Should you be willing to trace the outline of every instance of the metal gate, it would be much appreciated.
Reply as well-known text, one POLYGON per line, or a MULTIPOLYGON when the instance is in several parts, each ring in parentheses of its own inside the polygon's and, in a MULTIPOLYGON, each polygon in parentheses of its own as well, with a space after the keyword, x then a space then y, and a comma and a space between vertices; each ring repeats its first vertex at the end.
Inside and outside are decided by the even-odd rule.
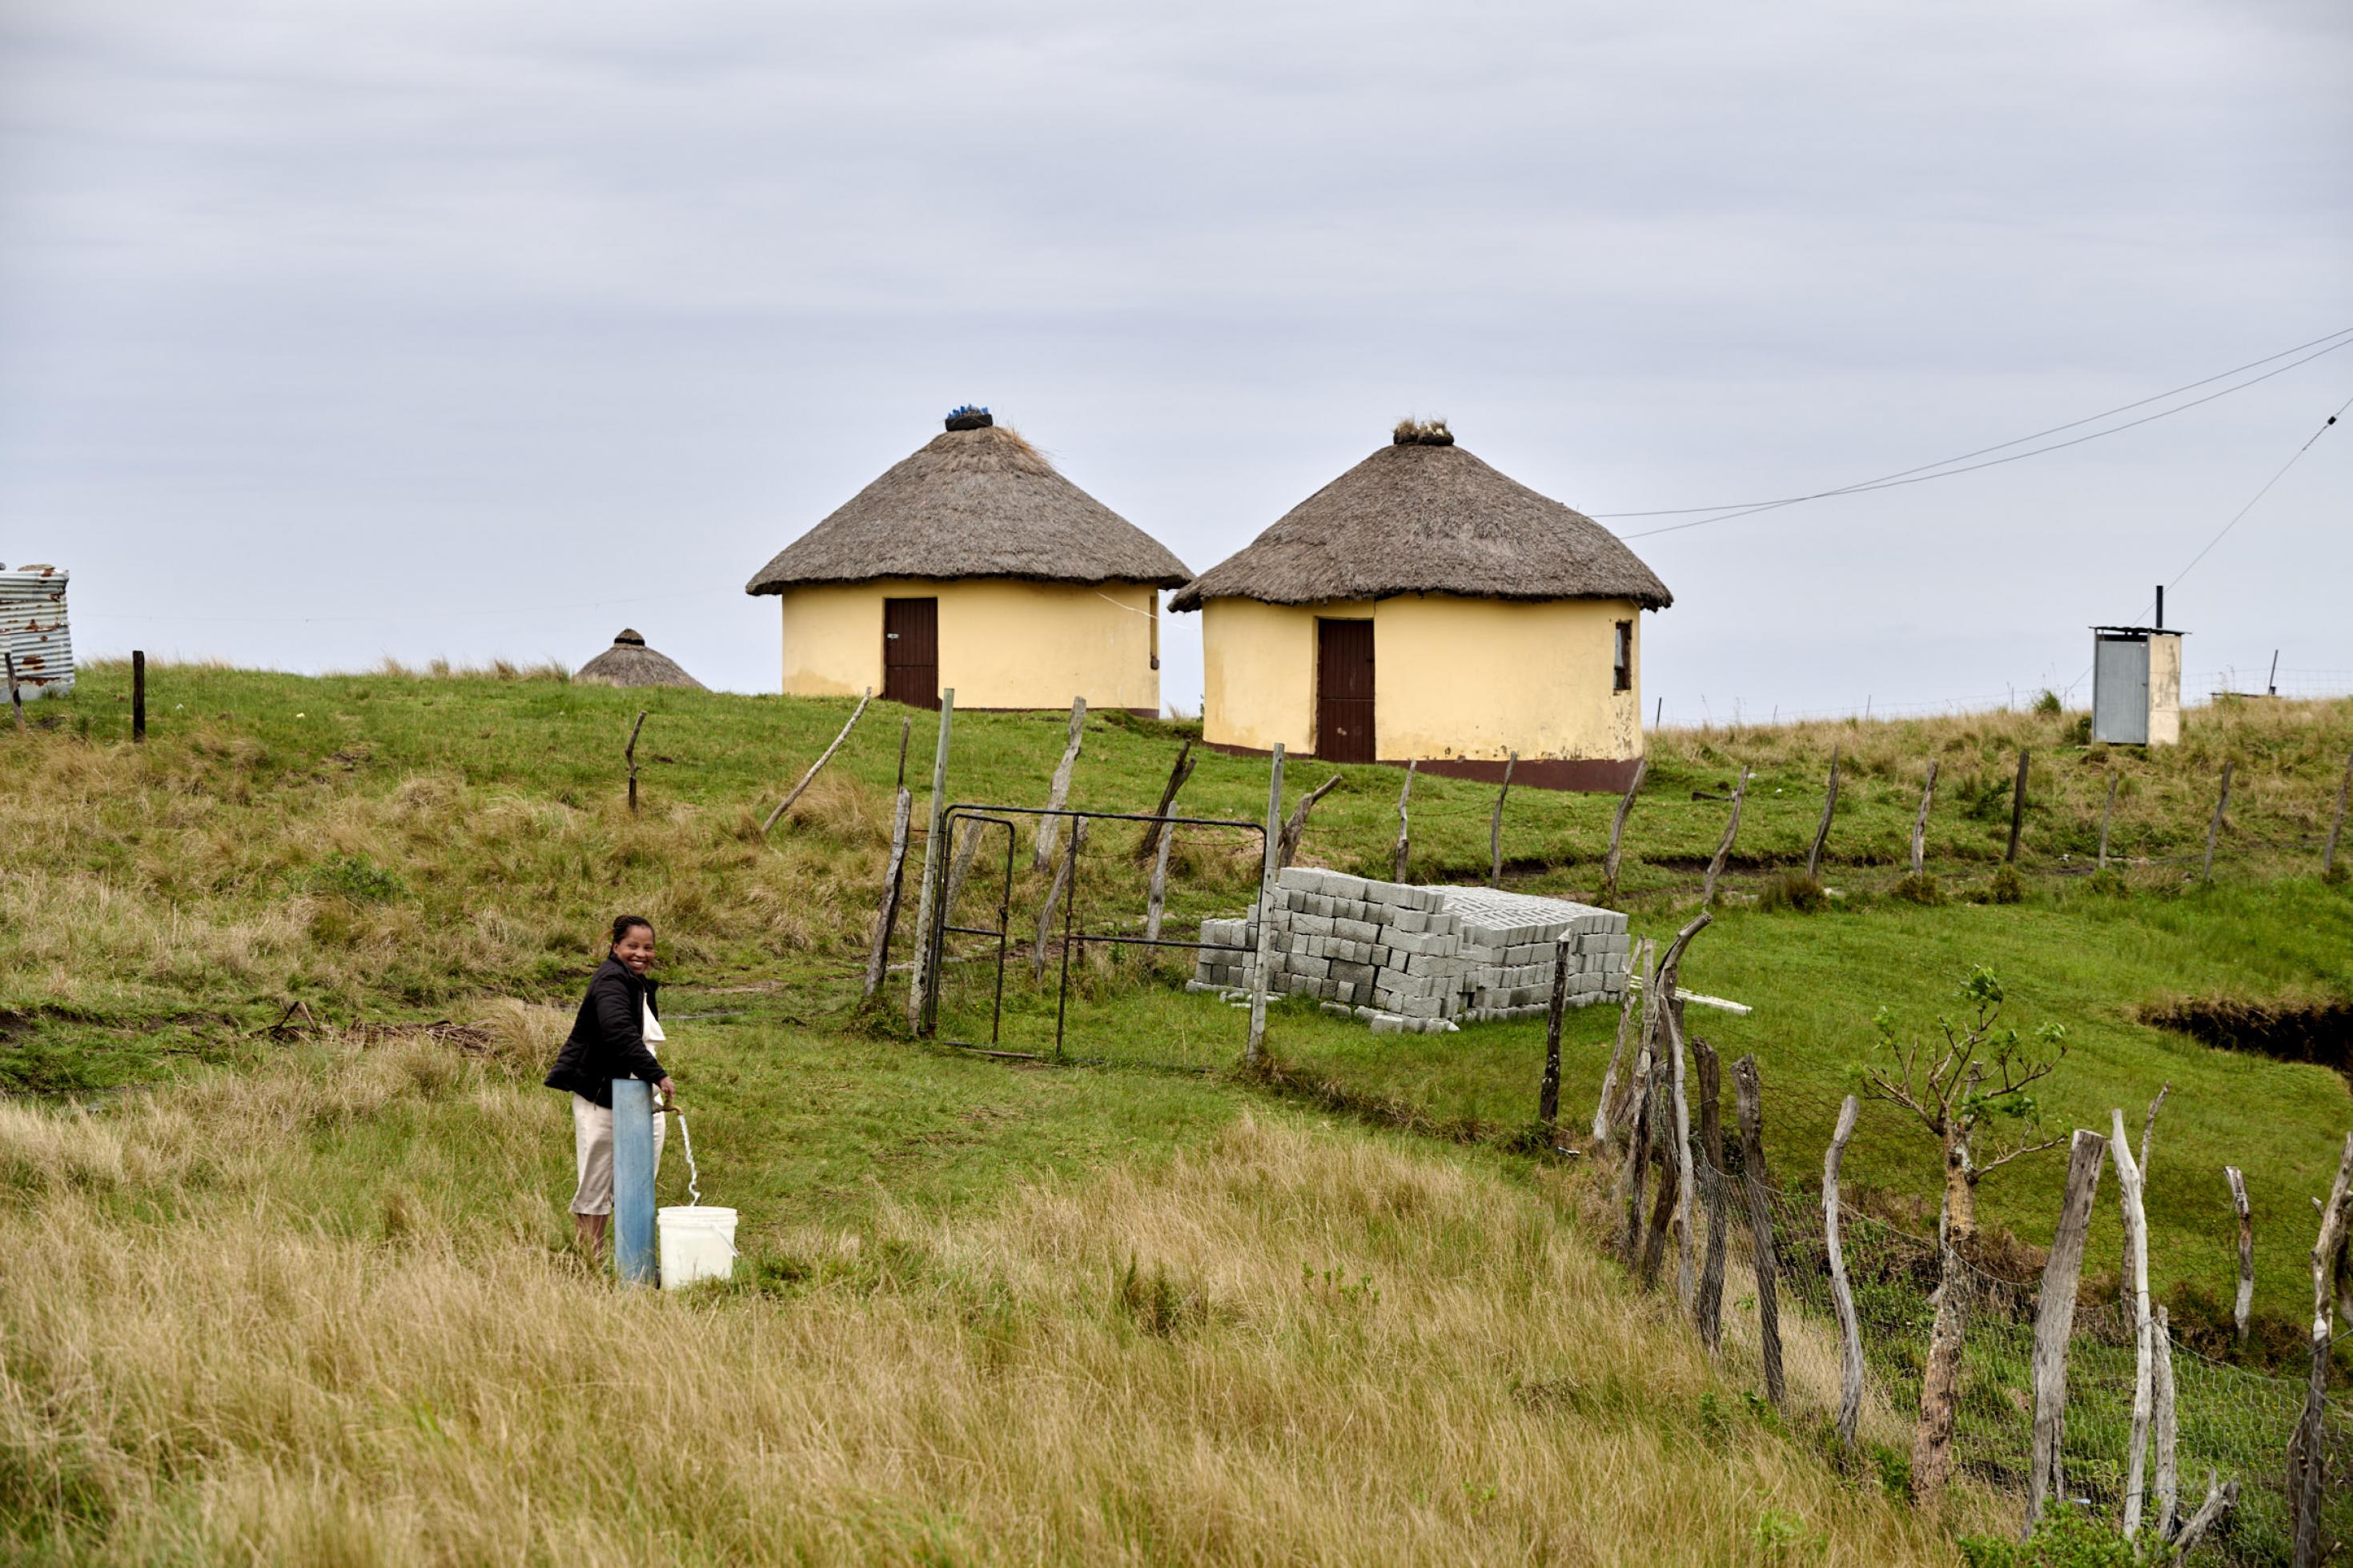
POLYGON ((1229 828, 1257 835, 1262 865, 1267 834, 1264 824, 1241 820, 959 803, 944 813, 934 873, 941 879, 930 931, 925 933, 927 974, 920 1031, 926 1036, 938 1035, 942 964, 949 934, 995 938, 996 950, 990 1026, 987 1042, 949 1037, 941 1043, 982 1054, 1018 1059, 1039 1059, 1035 1053, 1006 1050, 1000 1046, 1005 967, 1010 946, 1010 898, 1015 870, 1016 819, 1061 818, 1068 839, 1068 884, 1062 901, 1062 934, 1052 1061, 1066 1062, 1065 1042, 1071 955, 1088 943, 1235 952, 1256 954, 1262 915, 1253 914, 1240 945, 1086 931, 1080 916, 1079 823, 1082 820, 1158 824, 1166 835, 1187 826, 1229 828), (996 906, 997 923, 990 927, 955 924, 950 909, 950 852, 967 823, 982 833, 1001 828, 1005 834, 1004 862, 996 906))

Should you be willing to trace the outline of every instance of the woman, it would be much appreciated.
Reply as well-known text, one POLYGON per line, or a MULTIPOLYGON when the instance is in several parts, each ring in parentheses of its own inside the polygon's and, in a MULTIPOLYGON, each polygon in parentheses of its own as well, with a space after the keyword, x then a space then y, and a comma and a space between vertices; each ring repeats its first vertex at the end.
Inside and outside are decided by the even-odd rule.
POLYGON ((570 1035, 545 1081, 546 1086, 572 1092, 578 1184, 571 1206, 578 1242, 593 1259, 600 1256, 614 1202, 612 1080, 635 1077, 654 1085, 661 1097, 652 1114, 656 1171, 665 1136, 661 1110, 672 1102, 675 1086, 650 1047, 665 1039, 658 1020, 658 982, 647 975, 656 952, 653 925, 641 916, 624 915, 612 921, 610 954, 594 973, 570 1035))

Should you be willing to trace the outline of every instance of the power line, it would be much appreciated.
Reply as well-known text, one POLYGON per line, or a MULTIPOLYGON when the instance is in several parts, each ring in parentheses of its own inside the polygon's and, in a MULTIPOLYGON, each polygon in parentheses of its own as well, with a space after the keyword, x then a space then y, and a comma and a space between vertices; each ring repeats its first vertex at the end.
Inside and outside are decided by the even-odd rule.
POLYGON ((2123 432, 2244 390, 2353 343, 2353 328, 2348 328, 2222 373, 2100 413, 1946 459, 1844 486, 1770 500, 1630 512, 1595 512, 1596 518, 1615 519, 1719 513, 1682 523, 1621 534, 1626 539, 1642 538, 1698 527, 1809 501, 1920 483, 2022 460, 2123 432), (2207 395, 2125 423, 2058 442, 1981 462, 1969 460, 2159 402, 2295 354, 2304 357, 2207 395))
POLYGON ((2319 438, 2327 429, 2336 425, 2348 408, 2353 408, 2353 396, 2349 398, 2330 415, 2248 501, 2199 552, 2175 574, 2171 584, 2178 584, 2253 509, 2319 438))

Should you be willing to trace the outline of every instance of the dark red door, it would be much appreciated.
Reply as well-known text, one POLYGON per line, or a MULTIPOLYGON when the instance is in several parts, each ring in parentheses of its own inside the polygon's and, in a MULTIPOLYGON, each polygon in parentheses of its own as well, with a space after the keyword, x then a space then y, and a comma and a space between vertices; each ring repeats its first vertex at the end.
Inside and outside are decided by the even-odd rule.
POLYGON ((1375 761, 1375 713, 1374 628, 1371 620, 1318 619, 1316 754, 1323 761, 1366 763, 1375 761))
POLYGON ((937 599, 928 598, 886 598, 884 602, 884 699, 935 710, 940 706, 938 670, 937 599))

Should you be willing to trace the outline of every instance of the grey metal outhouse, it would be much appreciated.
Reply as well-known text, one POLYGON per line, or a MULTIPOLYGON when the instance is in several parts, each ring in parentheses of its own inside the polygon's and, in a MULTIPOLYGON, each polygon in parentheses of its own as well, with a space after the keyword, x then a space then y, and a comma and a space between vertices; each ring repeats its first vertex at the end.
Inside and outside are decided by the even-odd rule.
POLYGON ((2092 741, 2116 744, 2170 745, 2179 742, 2181 717, 2181 632, 2160 627, 2095 626, 2092 741))

